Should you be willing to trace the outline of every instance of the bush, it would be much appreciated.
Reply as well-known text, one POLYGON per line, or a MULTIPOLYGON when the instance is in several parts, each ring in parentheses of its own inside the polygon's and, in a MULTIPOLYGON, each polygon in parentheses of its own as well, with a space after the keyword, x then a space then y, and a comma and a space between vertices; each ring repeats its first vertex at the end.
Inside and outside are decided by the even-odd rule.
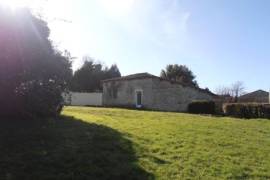
POLYGON ((241 118, 248 118, 246 119, 255 118, 270 118, 270 104, 266 104, 250 103, 231 103, 229 104, 224 104, 223 107, 223 111, 226 115, 241 118))
POLYGON ((191 103, 190 103, 188 107, 188 111, 189 113, 200 114, 215 114, 215 108, 216 110, 215 103, 216 102, 210 101, 195 101, 191 103))
POLYGON ((4 117, 13 118, 25 118, 37 116, 40 117, 46 117, 59 114, 63 103, 61 93, 67 90, 69 82, 72 76, 70 57, 68 53, 64 54, 60 52, 54 47, 49 39, 49 29, 46 22, 32 14, 30 10, 24 9, 13 11, 9 9, 2 9, 0 5, 0 24, 1 28, 0 35, 0 107, 0 118, 4 117))
POLYGON ((34 116, 43 117, 54 116, 60 113, 62 109, 63 105, 62 90, 60 86, 56 83, 53 81, 46 81, 48 82, 43 81, 42 83, 36 81, 33 81, 26 83, 18 88, 18 92, 17 97, 22 100, 24 106, 22 109, 22 115, 26 115, 28 117, 34 116))

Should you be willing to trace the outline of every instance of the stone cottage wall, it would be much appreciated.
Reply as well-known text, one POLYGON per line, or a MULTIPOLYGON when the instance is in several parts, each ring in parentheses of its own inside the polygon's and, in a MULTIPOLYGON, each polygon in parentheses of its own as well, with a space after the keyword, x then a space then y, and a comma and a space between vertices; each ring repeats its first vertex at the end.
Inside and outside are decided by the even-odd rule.
POLYGON ((131 107, 135 108, 136 103, 136 99, 135 95, 136 90, 143 90, 142 103, 144 108, 153 110, 168 111, 174 111, 183 112, 187 111, 187 107, 192 101, 199 100, 213 100, 213 97, 209 94, 205 92, 201 92, 200 90, 188 86, 184 86, 180 84, 174 83, 156 78, 149 78, 145 79, 124 80, 116 81, 110 81, 103 83, 103 106, 122 107, 131 107))
POLYGON ((187 86, 183 86, 179 84, 157 79, 153 79, 153 100, 152 109, 156 110, 169 111, 178 111, 183 112, 187 111, 188 106, 192 101, 199 100, 213 100, 213 97, 209 94, 205 92, 202 92, 198 89, 187 86))
POLYGON ((104 82, 103 85, 103 105, 106 106, 128 107, 134 107, 135 109, 136 103, 136 99, 135 94, 136 90, 142 90, 143 92, 142 99, 142 103, 144 108, 151 109, 152 103, 152 81, 151 77, 146 79, 122 80, 118 81, 112 81, 104 82))
POLYGON ((255 92, 244 95, 239 97, 238 102, 243 103, 269 103, 269 93, 261 90, 257 91, 255 91, 255 92))

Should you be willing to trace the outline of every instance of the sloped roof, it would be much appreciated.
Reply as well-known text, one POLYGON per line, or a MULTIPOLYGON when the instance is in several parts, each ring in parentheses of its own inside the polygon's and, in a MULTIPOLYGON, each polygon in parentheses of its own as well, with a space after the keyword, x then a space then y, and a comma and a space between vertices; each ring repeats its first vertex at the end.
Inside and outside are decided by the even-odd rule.
POLYGON ((158 79, 163 81, 167 81, 173 84, 179 84, 183 86, 186 86, 197 89, 197 90, 202 92, 207 93, 213 96, 217 96, 216 94, 212 93, 212 92, 205 89, 202 89, 198 87, 191 86, 191 85, 179 82, 171 81, 170 80, 159 77, 146 72, 144 73, 138 73, 129 75, 116 78, 108 79, 101 81, 104 83, 114 81, 132 80, 137 79, 144 79, 153 78, 158 79))
POLYGON ((258 90, 253 92, 252 92, 239 97, 241 100, 241 98, 244 99, 248 98, 261 97, 268 97, 269 96, 269 92, 267 92, 263 90, 258 90))
POLYGON ((148 73, 136 73, 138 74, 134 74, 120 77, 116 78, 107 79, 102 81, 103 82, 116 81, 127 80, 138 79, 153 78, 160 78, 158 77, 148 73))

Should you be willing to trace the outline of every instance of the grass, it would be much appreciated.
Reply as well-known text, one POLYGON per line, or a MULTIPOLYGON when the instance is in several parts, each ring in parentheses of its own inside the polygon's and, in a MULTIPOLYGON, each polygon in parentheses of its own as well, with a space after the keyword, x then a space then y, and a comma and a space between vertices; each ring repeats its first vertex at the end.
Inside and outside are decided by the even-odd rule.
POLYGON ((64 115, 70 115, 88 122, 106 126, 115 130, 122 134, 123 138, 127 139, 131 142, 136 154, 138 166, 158 179, 270 179, 270 120, 246 120, 227 118, 201 116, 176 113, 138 111, 119 109, 87 108, 69 107, 64 110, 64 115))
POLYGON ((5 120, 0 120, 0 180, 66 180, 113 179, 128 179, 131 177, 134 179, 153 179, 151 174, 139 167, 136 163, 137 160, 132 145, 131 141, 122 137, 119 132, 111 128, 105 126, 83 121, 69 117, 63 117, 56 119, 36 119, 35 121, 5 120))
POLYGON ((0 179, 12 180, 17 179, 21 180, 42 179, 139 179, 263 179, 270 179, 270 120, 244 120, 228 118, 201 116, 177 113, 170 113, 104 108, 74 107, 66 107, 63 112, 63 116, 57 119, 37 120, 33 121, 5 120, 0 120, 0 179))

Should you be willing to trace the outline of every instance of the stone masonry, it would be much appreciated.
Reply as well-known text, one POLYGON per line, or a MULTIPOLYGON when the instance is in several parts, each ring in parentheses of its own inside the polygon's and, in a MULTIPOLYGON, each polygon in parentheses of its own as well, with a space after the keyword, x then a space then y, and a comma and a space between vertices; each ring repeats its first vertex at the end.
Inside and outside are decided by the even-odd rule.
POLYGON ((164 111, 168 111, 183 112, 187 111, 187 107, 192 101, 201 100, 213 100, 214 94, 205 90, 198 88, 192 87, 178 83, 165 80, 147 73, 140 73, 142 74, 137 74, 103 81, 103 105, 113 107, 125 107, 136 108, 136 91, 142 91, 142 107, 146 109, 164 111))

